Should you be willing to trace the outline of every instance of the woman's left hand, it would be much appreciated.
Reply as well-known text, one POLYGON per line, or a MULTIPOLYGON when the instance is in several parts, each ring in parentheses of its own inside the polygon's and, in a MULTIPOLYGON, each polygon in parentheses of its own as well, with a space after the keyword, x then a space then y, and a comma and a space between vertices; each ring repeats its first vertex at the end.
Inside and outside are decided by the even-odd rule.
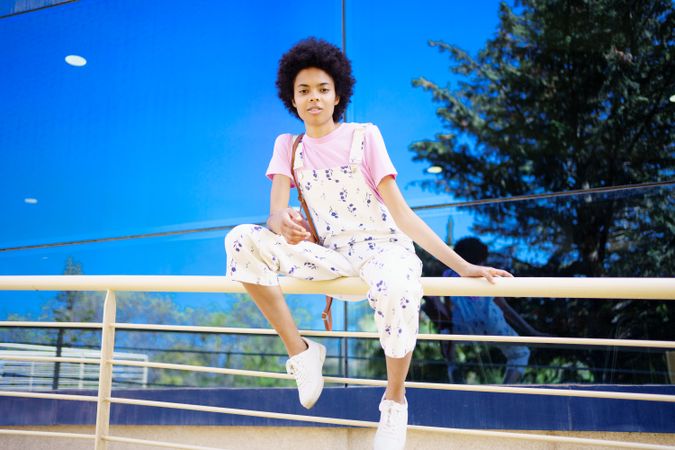
POLYGON ((458 272, 460 276, 465 277, 485 277, 490 283, 495 284, 494 277, 513 277, 513 275, 505 270, 499 269, 487 266, 481 266, 470 264, 463 269, 458 272))

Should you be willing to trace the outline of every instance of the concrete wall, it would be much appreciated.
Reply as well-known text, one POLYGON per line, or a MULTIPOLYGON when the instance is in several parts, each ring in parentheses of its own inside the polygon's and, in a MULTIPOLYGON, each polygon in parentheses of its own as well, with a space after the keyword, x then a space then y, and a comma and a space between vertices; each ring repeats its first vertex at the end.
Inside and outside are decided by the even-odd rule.
MULTIPOLYGON (((199 445, 232 450, 238 449, 255 450, 371 450, 374 429, 301 427, 242 427, 182 426, 116 426, 111 428, 111 435, 194 445, 199 445)), ((521 439, 482 438, 453 434, 410 431, 406 449, 411 450, 503 450, 536 450, 611 449, 617 447, 599 446, 587 446, 530 441, 521 439)), ((95 447, 93 441, 73 439, 14 436, 0 435, 0 450, 91 450, 95 447)), ((646 443, 675 446, 675 434, 586 432, 567 433, 546 431, 528 433, 646 443)), ((2 427, 8 429, 94 434, 94 426, 54 426, 50 427, 2 427)), ((160 448, 141 446, 136 444, 110 443, 108 449, 113 450, 135 450, 141 448, 160 448)))

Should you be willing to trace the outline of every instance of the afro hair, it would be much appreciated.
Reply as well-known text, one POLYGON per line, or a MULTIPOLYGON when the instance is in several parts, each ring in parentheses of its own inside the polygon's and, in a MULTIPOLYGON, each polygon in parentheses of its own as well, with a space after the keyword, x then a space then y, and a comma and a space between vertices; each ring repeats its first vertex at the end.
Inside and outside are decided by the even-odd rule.
POLYGON ((297 111, 293 105, 294 82, 298 73, 304 69, 311 67, 321 69, 330 75, 334 82, 337 95, 341 101, 336 105, 333 114, 333 119, 336 123, 341 119, 350 101, 353 91, 355 80, 352 75, 351 63, 340 49, 324 40, 311 37, 298 42, 280 58, 276 84, 278 95, 288 110, 294 115, 299 118, 297 111))

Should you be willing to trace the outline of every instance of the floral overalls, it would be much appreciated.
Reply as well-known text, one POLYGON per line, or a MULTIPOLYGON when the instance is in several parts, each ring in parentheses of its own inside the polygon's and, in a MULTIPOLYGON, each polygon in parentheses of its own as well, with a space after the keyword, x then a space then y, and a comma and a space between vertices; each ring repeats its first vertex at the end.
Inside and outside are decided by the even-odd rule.
POLYGON ((282 236, 258 225, 239 225, 229 232, 225 240, 228 267, 227 274, 231 280, 269 286, 278 285, 278 274, 306 280, 326 280, 345 276, 349 277, 358 276, 369 285, 367 298, 373 310, 382 348, 387 356, 401 358, 414 349, 418 332, 420 301, 423 294, 420 282, 422 264, 414 252, 412 241, 399 230, 385 205, 378 200, 366 182, 360 168, 364 152, 365 125, 360 125, 355 129, 349 159, 349 165, 319 170, 303 170, 303 153, 302 142, 298 146, 294 167, 298 181, 321 241, 320 245, 306 241, 293 245, 287 243, 282 236))

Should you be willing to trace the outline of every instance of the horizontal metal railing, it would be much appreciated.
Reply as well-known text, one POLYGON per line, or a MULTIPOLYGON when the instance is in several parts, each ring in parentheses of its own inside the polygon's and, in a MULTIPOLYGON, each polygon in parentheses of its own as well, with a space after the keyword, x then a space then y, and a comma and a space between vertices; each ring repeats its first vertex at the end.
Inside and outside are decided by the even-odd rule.
MULTIPOLYGON (((575 346, 597 346, 675 349, 675 341, 589 338, 541 337, 490 335, 439 334, 419 333, 416 340, 472 342, 485 342, 570 345, 575 346)), ((277 335, 273 329, 203 326, 167 325, 124 323, 116 323, 115 328, 121 330, 128 330, 148 332, 153 331, 228 334, 257 335, 277 335)), ((53 328, 102 329, 102 323, 72 322, 7 321, 0 321, 0 327, 53 328)), ((363 339, 379 339, 377 332, 301 330, 302 336, 325 338, 336 338, 343 337, 363 339)))
MULTIPOLYGON (((360 427, 377 427, 374 422, 176 403, 120 398, 113 397, 111 391, 112 365, 218 373, 231 375, 291 379, 288 374, 188 365, 113 359, 115 329, 130 329, 142 327, 146 330, 208 332, 239 334, 275 334, 274 330, 146 324, 123 324, 115 322, 116 302, 115 291, 176 292, 244 292, 242 285, 222 277, 162 276, 0 276, 0 290, 107 291, 102 323, 30 322, 0 322, 0 327, 41 325, 45 326, 102 329, 101 358, 87 358, 11 356, 16 361, 45 361, 74 362, 100 365, 98 396, 8 391, 0 391, 0 396, 97 402, 96 433, 91 435, 13 430, 0 430, 0 434, 25 435, 93 439, 97 450, 106 449, 108 442, 124 442, 163 447, 212 450, 206 447, 110 436, 109 431, 110 404, 127 404, 241 415, 360 427)), ((573 298, 675 300, 675 279, 640 278, 498 278, 494 286, 483 279, 458 278, 423 278, 424 294, 433 295, 573 298)), ((569 389, 530 388, 524 387, 406 382, 406 386, 411 388, 578 397, 675 403, 675 396, 665 395, 569 389)), ((549 337, 523 337, 421 334, 418 339, 581 345, 602 345, 675 349, 675 342, 614 339, 589 339, 549 337)), ((650 449, 675 449, 671 446, 642 443, 520 433, 445 428, 410 425, 411 430, 586 445, 600 445, 621 448, 650 449)), ((283 292, 304 294, 319 293, 346 294, 365 294, 367 287, 362 280, 351 278, 319 282, 281 278, 283 292)), ((376 338, 377 333, 304 331, 304 336, 376 338)), ((378 386, 386 386, 386 381, 338 377, 324 377, 326 382, 378 386)))
MULTIPOLYGON (((497 278, 494 286, 481 278, 467 278, 427 277, 422 280, 424 295, 573 298, 672 300, 675 296, 675 279, 669 278, 570 278, 536 277, 497 278)), ((73 291, 124 291, 147 292, 191 292, 246 293, 245 288, 240 283, 221 276, 174 276, 59 275, 55 276, 0 276, 0 290, 73 291)), ((283 292, 289 294, 302 294, 325 293, 352 295, 365 295, 368 289, 366 283, 358 278, 342 278, 326 281, 306 281, 283 277, 279 279, 283 292)))

